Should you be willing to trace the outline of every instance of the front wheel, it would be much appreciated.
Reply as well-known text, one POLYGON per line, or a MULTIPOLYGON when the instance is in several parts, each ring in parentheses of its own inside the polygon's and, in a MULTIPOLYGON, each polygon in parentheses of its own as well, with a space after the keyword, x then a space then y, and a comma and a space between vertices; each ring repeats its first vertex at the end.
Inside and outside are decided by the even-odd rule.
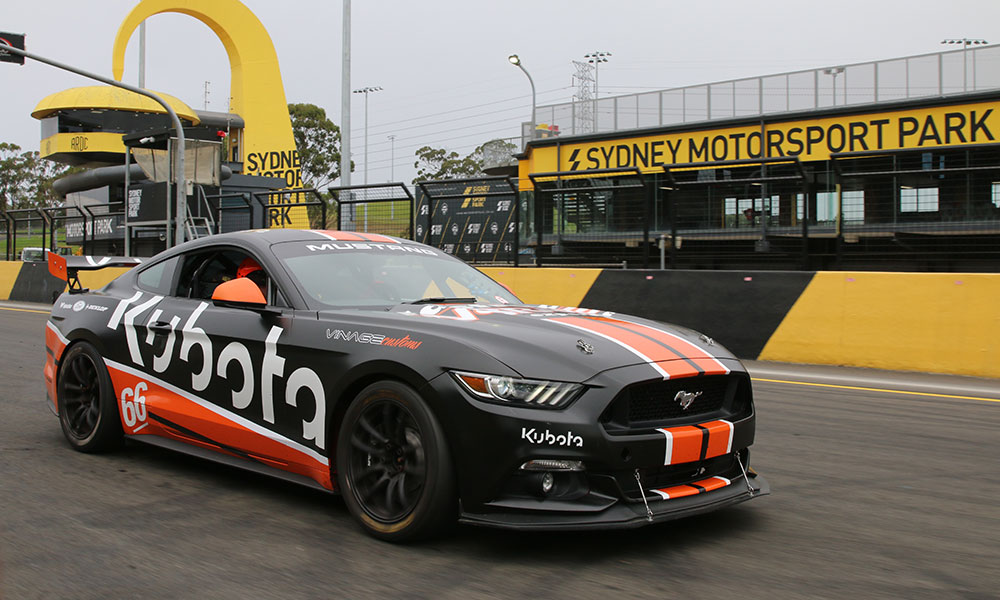
POLYGON ((393 381, 381 381, 365 388, 348 407, 339 431, 337 447, 337 475, 349 510, 368 533, 380 539, 399 542, 429 537, 455 522, 457 506, 453 469, 449 452, 441 427, 420 396, 406 385, 393 381))
POLYGON ((122 445, 123 434, 114 395, 112 383, 103 359, 97 350, 90 343, 82 342, 71 347, 63 356, 57 381, 57 392, 60 422, 64 435, 73 448, 82 452, 100 452, 114 449, 122 445))

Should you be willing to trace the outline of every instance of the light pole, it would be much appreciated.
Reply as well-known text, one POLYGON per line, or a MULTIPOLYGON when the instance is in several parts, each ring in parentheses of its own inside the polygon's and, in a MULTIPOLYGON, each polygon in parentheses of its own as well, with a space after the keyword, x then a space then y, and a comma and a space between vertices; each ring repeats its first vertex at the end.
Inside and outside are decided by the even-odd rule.
MULTIPOLYGON (((393 183, 394 177, 394 141, 397 135, 388 135, 387 138, 390 142, 390 174, 389 183, 393 183)), ((394 213, 395 201, 390 202, 390 219, 394 221, 394 213)))
POLYGON ((508 57, 509 62, 519 68, 527 77, 531 86, 532 96, 531 132, 529 139, 534 139, 536 134, 536 128, 537 124, 536 117, 536 92, 535 85, 532 78, 521 62, 517 54, 513 54, 508 57))
POLYGON ((170 214, 169 200, 167 204, 167 226, 166 239, 168 248, 184 242, 184 225, 183 221, 187 202, 185 179, 185 163, 184 159, 185 149, 185 137, 183 127, 178 116, 172 107, 158 95, 148 90, 136 87, 50 59, 15 48, 3 41, 0 45, 5 51, 46 64, 56 68, 74 73, 78 75, 145 96, 160 104, 168 114, 176 135, 176 158, 174 162, 176 209, 174 238, 171 238, 171 231, 169 226, 170 214))
POLYGON ((984 45, 989 43, 983 39, 971 39, 967 38, 953 39, 948 39, 942 40, 941 44, 962 44, 963 48, 963 91, 968 91, 967 84, 967 49, 969 45, 984 45))
POLYGON ((365 120, 364 126, 365 132, 365 145, 364 160, 365 164, 364 173, 364 184, 368 183, 367 177, 368 171, 368 98, 369 94, 383 90, 380 86, 375 86, 373 87, 367 86, 362 88, 353 90, 353 93, 360 94, 364 94, 365 120))
POLYGON ((390 177, 389 182, 393 182, 394 176, 394 141, 397 135, 388 135, 387 138, 390 142, 390 177))
POLYGON ((608 57, 613 55, 609 52, 597 51, 599 52, 593 52, 584 56, 588 63, 594 64, 594 109, 593 113, 594 127, 594 132, 597 132, 598 128, 599 72, 599 64, 608 62, 608 57))
POLYGON ((837 106, 836 89, 836 79, 838 74, 844 72, 844 67, 834 67, 832 68, 827 68, 823 70, 824 73, 832 76, 833 84, 832 96, 833 100, 833 106, 837 106))

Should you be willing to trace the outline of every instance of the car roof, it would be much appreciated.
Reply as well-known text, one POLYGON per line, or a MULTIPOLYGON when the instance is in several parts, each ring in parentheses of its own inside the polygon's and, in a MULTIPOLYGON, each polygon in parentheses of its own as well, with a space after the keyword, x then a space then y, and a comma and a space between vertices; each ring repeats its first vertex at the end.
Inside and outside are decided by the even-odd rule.
POLYGON ((345 241, 381 243, 394 243, 412 245, 424 245, 417 242, 398 237, 369 232, 340 231, 336 230, 280 229, 257 229, 212 235, 187 242, 174 248, 175 251, 184 252, 203 246, 223 244, 234 244, 248 246, 262 250, 276 243, 293 242, 310 242, 321 243, 333 241, 345 241))

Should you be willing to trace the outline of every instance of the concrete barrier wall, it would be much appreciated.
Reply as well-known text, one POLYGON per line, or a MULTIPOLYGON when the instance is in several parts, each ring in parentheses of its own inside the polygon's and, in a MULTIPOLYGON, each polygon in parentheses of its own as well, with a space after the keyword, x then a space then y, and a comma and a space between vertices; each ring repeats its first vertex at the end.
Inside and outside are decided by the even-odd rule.
MULTIPOLYGON (((49 274, 47 263, 28 263, 13 261, 0 261, 0 300, 8 300, 51 304, 67 287, 66 282, 49 274)), ((90 289, 99 289, 129 269, 126 268, 113 267, 92 271, 80 271, 79 277, 82 287, 90 289)))
POLYGON ((641 316, 691 327, 710 335, 742 358, 802 363, 840 365, 1000 378, 1000 274, 941 274, 850 272, 623 271, 619 270, 483 268, 484 272, 507 286, 527 302, 598 308, 641 316))
MULTIPOLYGON (((707 333, 742 358, 814 364, 825 364, 967 375, 1000 378, 1000 274, 934 274, 859 272, 681 271, 544 268, 482 268, 485 273, 507 286, 525 302, 604 309, 678 324, 707 333)), ((49 274, 45 263, 0 262, 0 299, 50 303, 65 289, 65 283, 49 274)), ((109 268, 79 273, 83 287, 98 289, 128 269, 109 268)))

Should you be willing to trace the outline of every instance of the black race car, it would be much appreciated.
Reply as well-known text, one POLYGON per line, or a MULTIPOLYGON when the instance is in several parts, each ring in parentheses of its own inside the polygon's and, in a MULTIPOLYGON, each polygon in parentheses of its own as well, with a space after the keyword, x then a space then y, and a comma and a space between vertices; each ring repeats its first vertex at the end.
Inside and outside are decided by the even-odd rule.
POLYGON ((139 262, 134 259, 49 256, 50 270, 69 280, 71 289, 56 300, 46 330, 45 388, 68 442, 82 452, 116 449, 125 437, 171 448, 342 494, 351 513, 371 535, 392 541, 425 537, 454 522, 518 529, 625 528, 705 512, 769 493, 769 485, 748 466, 755 424, 750 378, 736 358, 708 337, 683 328, 598 310, 522 304, 511 292, 468 265, 430 246, 382 235, 339 231, 265 230, 211 236, 180 245, 138 265, 99 291, 81 290, 77 271, 139 262))

